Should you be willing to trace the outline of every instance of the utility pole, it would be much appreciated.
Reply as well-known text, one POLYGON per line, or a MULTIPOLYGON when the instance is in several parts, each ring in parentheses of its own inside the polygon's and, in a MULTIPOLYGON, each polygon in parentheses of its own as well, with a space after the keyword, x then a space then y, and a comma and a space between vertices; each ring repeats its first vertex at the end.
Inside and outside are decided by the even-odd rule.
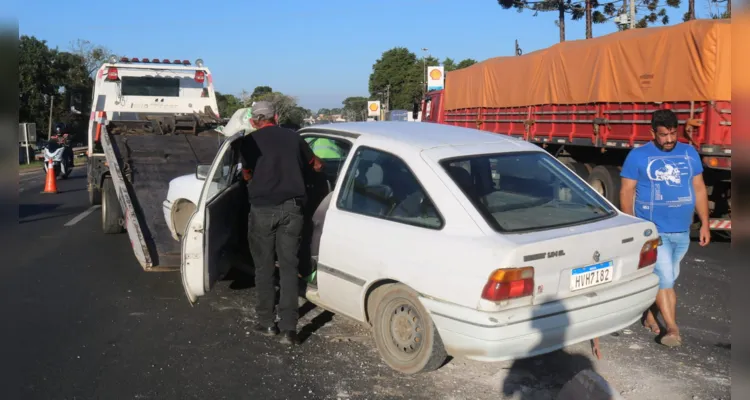
POLYGON ((386 91, 385 110, 386 112, 390 111, 390 85, 389 83, 386 87, 386 91))
POLYGON ((635 26, 636 11, 635 4, 635 0, 629 0, 629 28, 634 30, 635 26))
POLYGON ((427 80, 426 57, 426 55, 429 50, 430 49, 424 48, 420 49, 426 54, 424 55, 423 56, 423 81, 422 85, 423 93, 423 98, 424 98, 426 94, 427 80))
POLYGON ((52 126, 53 109, 54 101, 54 95, 50 95, 50 111, 49 115, 48 134, 48 141, 51 140, 52 126))

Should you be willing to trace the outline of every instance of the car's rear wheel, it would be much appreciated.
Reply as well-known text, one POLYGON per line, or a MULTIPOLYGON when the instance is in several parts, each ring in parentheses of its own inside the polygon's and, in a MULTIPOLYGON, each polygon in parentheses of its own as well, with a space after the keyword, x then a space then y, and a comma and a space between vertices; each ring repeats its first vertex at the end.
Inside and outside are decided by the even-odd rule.
POLYGON ((431 371, 440 367, 446 359, 447 354, 438 332, 426 309, 422 305, 418 299, 416 293, 403 284, 389 284, 376 289, 372 294, 371 300, 367 303, 375 309, 370 311, 373 333, 377 348, 382 358, 389 367, 406 374, 412 374, 431 371))

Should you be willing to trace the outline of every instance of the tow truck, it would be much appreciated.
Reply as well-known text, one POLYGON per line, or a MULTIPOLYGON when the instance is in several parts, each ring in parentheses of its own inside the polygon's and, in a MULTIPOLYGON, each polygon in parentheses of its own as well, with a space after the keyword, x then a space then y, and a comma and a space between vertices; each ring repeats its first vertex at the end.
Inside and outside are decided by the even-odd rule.
POLYGON ((172 239, 162 212, 162 202, 166 195, 170 179, 194 172, 197 165, 211 163, 225 137, 218 129, 220 118, 211 72, 199 58, 193 64, 186 60, 119 58, 112 56, 96 72, 88 132, 88 149, 87 178, 89 199, 92 206, 101 206, 101 223, 103 234, 114 234, 127 232, 136 258, 144 270, 149 271, 177 269, 180 265, 180 245, 172 239))

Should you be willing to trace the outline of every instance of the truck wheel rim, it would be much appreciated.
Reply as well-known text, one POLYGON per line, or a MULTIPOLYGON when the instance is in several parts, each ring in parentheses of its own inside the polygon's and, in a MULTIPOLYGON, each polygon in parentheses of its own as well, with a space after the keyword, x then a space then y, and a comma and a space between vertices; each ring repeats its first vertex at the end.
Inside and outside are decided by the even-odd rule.
POLYGON ((599 180, 595 180, 591 182, 591 186, 601 195, 604 196, 606 195, 603 183, 599 180))
POLYGON ((421 348, 423 341, 423 333, 422 320, 416 309, 410 303, 403 301, 399 301, 395 307, 390 308, 392 311, 388 322, 391 340, 395 349, 398 350, 398 356, 411 358, 416 355, 421 348))

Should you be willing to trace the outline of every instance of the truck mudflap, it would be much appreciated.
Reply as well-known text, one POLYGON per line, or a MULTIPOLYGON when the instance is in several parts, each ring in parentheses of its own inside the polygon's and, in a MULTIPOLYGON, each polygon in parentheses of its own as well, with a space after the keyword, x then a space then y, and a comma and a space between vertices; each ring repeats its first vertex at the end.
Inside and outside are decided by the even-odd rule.
POLYGON ((210 164, 218 151, 223 136, 217 135, 198 136, 190 135, 114 135, 102 131, 101 140, 102 146, 107 159, 112 180, 123 211, 125 228, 129 237, 136 258, 144 270, 148 271, 180 269, 181 253, 180 243, 174 240, 163 216, 162 203, 166 197, 170 181, 177 177, 194 173, 198 164, 210 164))
POLYGON ((731 219, 710 219, 709 222, 709 226, 711 230, 730 231, 731 231, 731 219))

